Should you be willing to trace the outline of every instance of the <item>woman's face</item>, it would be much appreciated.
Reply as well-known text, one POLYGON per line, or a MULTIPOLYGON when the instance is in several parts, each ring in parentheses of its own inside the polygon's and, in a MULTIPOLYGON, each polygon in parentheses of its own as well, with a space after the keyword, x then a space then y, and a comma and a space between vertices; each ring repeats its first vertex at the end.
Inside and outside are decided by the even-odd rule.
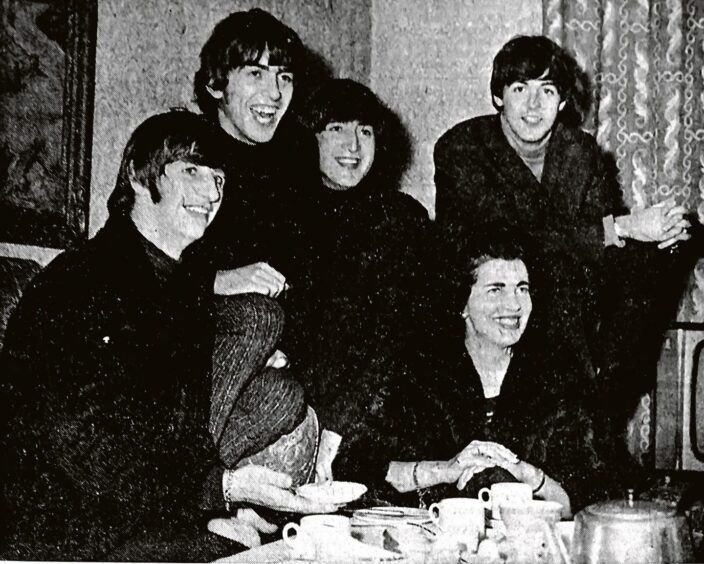
POLYGON ((525 331, 532 309, 527 268, 522 260, 490 259, 476 269, 477 282, 472 286, 464 311, 468 336, 502 348, 509 347, 517 343, 525 331))
POLYGON ((356 121, 348 122, 332 122, 327 125, 324 130, 316 134, 319 148, 319 164, 323 182, 328 188, 335 190, 345 190, 356 187, 368 173, 373 163, 375 154, 375 136, 373 127, 356 121))

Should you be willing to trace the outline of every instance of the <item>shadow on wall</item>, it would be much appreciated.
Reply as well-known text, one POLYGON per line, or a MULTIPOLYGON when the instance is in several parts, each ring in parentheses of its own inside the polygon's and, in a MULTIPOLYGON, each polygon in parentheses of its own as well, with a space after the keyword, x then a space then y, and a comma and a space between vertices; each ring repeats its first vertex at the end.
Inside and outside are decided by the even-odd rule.
POLYGON ((387 148, 387 155, 388 163, 387 178, 390 186, 399 189, 401 185, 402 178, 410 167, 412 162, 413 152, 413 142, 409 131, 397 113, 389 109, 388 121, 387 126, 389 133, 387 138, 393 140, 393 144, 387 148))
POLYGON ((303 107, 310 96, 321 83, 334 78, 335 74, 332 66, 323 56, 309 48, 308 46, 304 46, 304 58, 302 68, 307 69, 301 76, 296 76, 295 93, 288 112, 286 113, 285 118, 289 122, 293 123, 297 122, 303 107))

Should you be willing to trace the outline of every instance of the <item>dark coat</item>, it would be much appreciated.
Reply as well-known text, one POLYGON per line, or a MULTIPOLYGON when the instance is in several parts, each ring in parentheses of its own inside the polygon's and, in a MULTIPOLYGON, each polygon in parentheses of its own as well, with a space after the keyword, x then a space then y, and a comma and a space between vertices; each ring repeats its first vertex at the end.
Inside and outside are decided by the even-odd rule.
POLYGON ((558 125, 549 140, 541 182, 537 180, 505 138, 498 114, 475 118, 456 125, 441 137, 434 148, 437 223, 449 233, 465 230, 492 220, 504 220, 535 236, 543 249, 560 260, 570 262, 570 257, 577 256, 581 263, 595 264, 604 256, 603 216, 624 211, 613 164, 590 135, 579 130, 558 125))
MULTIPOLYGON (((410 389, 403 394, 403 420, 408 443, 416 446, 415 459, 446 460, 458 453, 473 440, 487 440, 500 443, 515 452, 519 458, 543 470, 562 485, 569 495, 575 511, 596 500, 607 498, 617 487, 613 468, 608 470, 593 445, 593 427, 589 413, 581 403, 568 395, 565 383, 571 380, 570 372, 574 369, 572 358, 558 364, 555 357, 546 360, 545 345, 540 346, 529 331, 516 346, 498 398, 492 408, 494 413, 490 423, 486 422, 487 401, 484 396, 480 378, 465 348, 462 329, 458 324, 454 337, 448 336, 420 361, 406 385, 410 389)), ((476 496, 479 488, 501 481, 514 481, 513 477, 502 469, 490 469, 478 474, 470 481, 464 495, 476 496)), ((434 497, 448 495, 448 487, 439 487, 434 497)), ((449 489, 458 492, 452 484, 449 489)))
MULTIPOLYGON (((415 493, 395 494, 383 480, 390 461, 449 460, 474 440, 490 440, 502 444, 561 483, 570 496, 574 511, 597 499, 604 499, 618 489, 618 480, 613 468, 608 468, 594 449, 591 417, 580 403, 566 396, 563 379, 569 380, 570 359, 558 367, 544 359, 543 348, 531 345, 532 338, 528 332, 515 350, 498 398, 492 407, 494 414, 489 424, 486 419, 487 404, 478 374, 464 346, 462 326, 438 332, 428 339, 423 352, 407 362, 405 370, 399 370, 386 390, 378 392, 377 405, 367 427, 367 433, 353 446, 356 470, 381 498, 414 506, 418 501, 415 493)), ((467 496, 476 497, 479 489, 496 482, 516 480, 501 468, 486 469, 472 478, 462 493, 457 490, 455 484, 439 485, 428 489, 423 500, 427 503, 447 497, 467 496)))
POLYGON ((94 239, 57 257, 26 291, 9 325, 2 356, 1 425, 3 464, 3 517, 7 519, 2 555, 14 559, 120 559, 175 560, 208 559, 234 551, 234 543, 223 543, 207 531, 202 507, 204 490, 222 505, 221 470, 217 468, 217 454, 208 430, 212 333, 208 293, 187 277, 181 276, 178 265, 144 240, 128 219, 111 219, 94 239))

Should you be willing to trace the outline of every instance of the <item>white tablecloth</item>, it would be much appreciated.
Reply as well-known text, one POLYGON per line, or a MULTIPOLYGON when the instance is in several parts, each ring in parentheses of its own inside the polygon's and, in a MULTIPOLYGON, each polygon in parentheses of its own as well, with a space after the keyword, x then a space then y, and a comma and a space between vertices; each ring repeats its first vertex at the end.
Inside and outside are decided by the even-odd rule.
MULTIPOLYGON (((338 558, 327 557, 323 560, 304 560, 292 558, 289 547, 281 540, 250 549, 244 552, 217 560, 216 563, 238 563, 261 564, 265 563, 318 564, 346 564, 380 562, 393 562, 393 564, 405 564, 406 560, 399 555, 385 552, 392 557, 388 559, 370 556, 355 556, 351 550, 340 550, 338 558)), ((359 542, 363 551, 367 546, 369 551, 382 551, 359 542)), ((356 543, 353 539, 349 539, 356 543)))

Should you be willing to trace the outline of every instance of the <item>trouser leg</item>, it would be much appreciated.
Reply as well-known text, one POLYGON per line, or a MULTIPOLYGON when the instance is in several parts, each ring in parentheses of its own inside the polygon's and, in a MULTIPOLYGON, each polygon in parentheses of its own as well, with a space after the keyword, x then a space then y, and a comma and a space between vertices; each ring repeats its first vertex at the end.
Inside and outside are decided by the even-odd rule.
POLYGON ((304 394, 299 384, 283 370, 265 369, 265 362, 275 350, 284 327, 284 312, 276 300, 256 294, 221 297, 216 303, 216 334, 213 355, 210 430, 225 464, 232 467, 241 458, 253 453, 274 441, 282 434, 291 431, 305 416, 304 394))

